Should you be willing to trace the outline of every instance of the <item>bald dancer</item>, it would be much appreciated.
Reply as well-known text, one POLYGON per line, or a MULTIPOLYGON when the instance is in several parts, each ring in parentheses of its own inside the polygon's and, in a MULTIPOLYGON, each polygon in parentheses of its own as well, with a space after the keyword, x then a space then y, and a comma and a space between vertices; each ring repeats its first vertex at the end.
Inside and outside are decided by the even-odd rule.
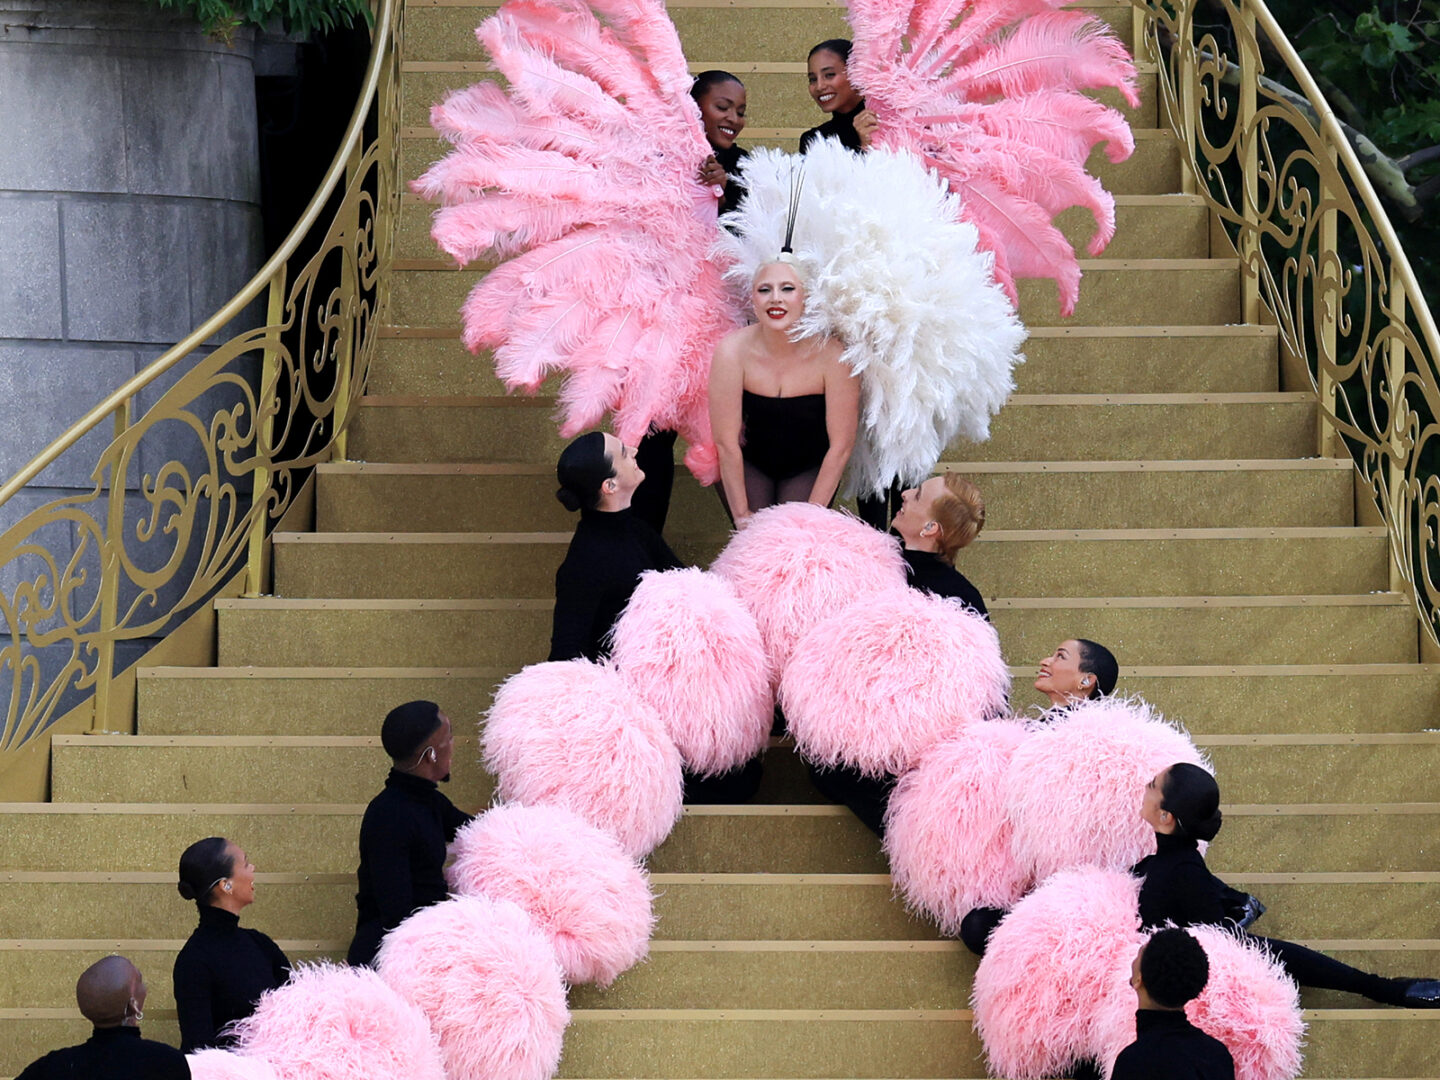
POLYGON ((52 1051, 26 1068, 15 1080, 187 1080, 191 1075, 187 1059, 180 1051, 162 1043, 141 1038, 139 1027, 147 991, 141 972, 126 958, 113 955, 96 962, 81 975, 75 987, 80 1013, 95 1026, 91 1039, 77 1046, 52 1051))

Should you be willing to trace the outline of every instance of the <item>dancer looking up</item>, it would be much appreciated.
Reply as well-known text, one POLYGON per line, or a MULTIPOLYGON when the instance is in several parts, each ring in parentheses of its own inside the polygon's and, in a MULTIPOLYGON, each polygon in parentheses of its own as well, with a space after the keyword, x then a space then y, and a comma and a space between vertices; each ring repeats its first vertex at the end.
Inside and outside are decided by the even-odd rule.
MULTIPOLYGON (((1139 914, 1143 927, 1209 925, 1233 927, 1227 915, 1226 884, 1209 872, 1197 845, 1214 839, 1222 825, 1219 787, 1213 776, 1197 766, 1180 762, 1156 775, 1145 790, 1140 814, 1156 832, 1157 852, 1138 863, 1132 872, 1143 879, 1139 893, 1139 914)), ((1298 984, 1357 994, 1385 1004, 1416 1008, 1440 1008, 1440 979, 1387 978, 1359 970, 1309 948, 1285 941, 1248 935, 1269 952, 1298 984)))
POLYGON ((189 1053, 208 1047, 229 1047, 234 1041, 225 1031, 227 1025, 251 1015, 262 994, 283 985, 289 977, 291 964, 283 951, 264 932, 239 926, 239 915, 255 899, 255 868, 239 845, 220 837, 210 837, 191 844, 180 857, 177 889, 182 897, 196 902, 200 922, 176 957, 172 974, 182 1051, 189 1053))
POLYGON ((126 958, 113 954, 88 967, 76 983, 76 998, 80 1013, 93 1025, 93 1035, 83 1044, 50 1052, 23 1070, 15 1080, 188 1080, 191 1074, 185 1055, 169 1045, 141 1038, 139 1027, 148 990, 140 971, 126 958))
POLYGON ((720 462, 721 495, 736 527, 745 527, 754 511, 782 502, 807 501, 826 507, 832 502, 855 443, 859 415, 860 381, 842 361, 843 343, 827 337, 792 338, 791 333, 804 311, 807 293, 794 258, 783 256, 760 266, 753 279, 750 298, 758 322, 725 335, 714 352, 709 382, 709 403, 712 431, 720 462))
POLYGON ((895 516, 892 528, 901 538, 909 579, 912 586, 937 595, 958 599, 987 619, 988 613, 980 591, 954 567, 956 554, 972 542, 984 526, 985 512, 983 497, 974 483, 956 474, 948 473, 927 478, 923 483, 902 493, 900 510, 895 516))
POLYGON ((556 577, 550 660, 598 659, 607 651, 607 637, 645 571, 673 569, 683 565, 658 533, 632 510, 633 495, 646 477, 636 460, 636 451, 608 433, 592 432, 577 438, 564 449, 557 464, 558 498, 568 511, 579 511, 581 517, 556 577))
POLYGON ((835 137, 848 149, 859 152, 869 147, 876 125, 876 115, 865 108, 864 99, 849 81, 848 64, 852 43, 847 39, 829 39, 814 46, 807 56, 807 74, 810 96, 831 119, 801 134, 799 153, 804 154, 816 140, 835 137))
POLYGON ((697 75, 690 92, 700 109, 706 139, 713 153, 700 165, 699 179, 704 184, 725 189, 719 208, 721 213, 735 209, 745 191, 737 176, 739 167, 747 152, 735 142, 746 123, 746 89, 737 77, 723 70, 711 69, 697 75))
POLYGON ((1223 1043, 1190 1024, 1183 1007, 1201 994, 1209 978, 1209 961, 1201 944, 1184 929, 1159 930, 1138 950, 1132 965, 1131 984, 1137 995, 1136 1040, 1118 1054, 1110 1080, 1234 1080, 1234 1061, 1223 1043))
POLYGON ((1050 699, 1051 709, 1061 709, 1085 700, 1093 700, 1112 693, 1118 679, 1118 664, 1111 650, 1095 642, 1085 639, 1068 639, 1057 646, 1051 656, 1041 661, 1033 687, 1050 699))

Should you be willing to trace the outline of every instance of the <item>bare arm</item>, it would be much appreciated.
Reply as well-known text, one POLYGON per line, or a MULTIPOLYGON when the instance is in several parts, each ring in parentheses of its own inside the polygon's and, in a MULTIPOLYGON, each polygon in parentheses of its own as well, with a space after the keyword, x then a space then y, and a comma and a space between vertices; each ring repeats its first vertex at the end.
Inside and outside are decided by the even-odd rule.
POLYGON ((748 520, 751 514, 746 495, 741 444, 741 408, 744 380, 744 369, 738 337, 744 330, 733 332, 721 340, 713 355, 709 380, 709 406, 712 434, 716 446, 720 469, 720 480, 724 495, 737 526, 748 520))
POLYGON ((860 379, 838 358, 842 348, 836 342, 831 356, 825 361, 825 389, 826 423, 829 448, 823 460, 809 499, 810 503, 825 506, 833 499, 854 447, 858 425, 860 401, 860 379))

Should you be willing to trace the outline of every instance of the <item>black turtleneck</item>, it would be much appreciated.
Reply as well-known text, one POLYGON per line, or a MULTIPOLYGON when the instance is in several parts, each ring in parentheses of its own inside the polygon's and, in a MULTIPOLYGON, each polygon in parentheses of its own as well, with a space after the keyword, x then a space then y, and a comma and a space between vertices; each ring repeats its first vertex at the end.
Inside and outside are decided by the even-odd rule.
POLYGON ((826 138, 838 138, 844 147, 857 153, 863 149, 859 136, 854 126, 854 119, 865 107, 863 99, 854 109, 848 112, 832 114, 831 118, 822 124, 803 133, 799 143, 799 153, 804 154, 815 141, 826 138))
POLYGON ((290 963, 282 950, 266 935, 257 930, 240 927, 238 915, 214 906, 200 907, 199 924, 177 956, 174 966, 173 987, 180 1029, 181 1049, 187 1054, 206 1047, 228 1047, 233 1041, 220 1033, 227 1024, 250 1015, 263 992, 283 985, 290 973, 290 963))
POLYGON ((1234 1080, 1233 1059, 1224 1044, 1191 1024, 1182 1010, 1140 1009, 1136 1015, 1137 1039, 1119 1053, 1111 1074, 1111 1080, 1234 1080))
POLYGON ((1131 872, 1143 878, 1139 894, 1139 910, 1142 926, 1149 928, 1161 926, 1170 920, 1180 927, 1196 925, 1220 925, 1226 916, 1223 900, 1226 890, 1225 884, 1209 872, 1195 840, 1174 834, 1157 834, 1157 853, 1144 859, 1131 872))
POLYGON ((185 1054, 161 1042, 143 1039, 137 1027, 120 1026, 94 1029, 91 1038, 83 1044, 50 1052, 23 1070, 15 1080, 189 1080, 191 1073, 185 1054))
POLYGON ((367 806, 360 830, 357 905, 357 929, 346 960, 354 966, 371 964, 385 932, 395 927, 413 911, 446 899, 447 887, 443 872, 447 846, 471 817, 455 807, 433 781, 392 768, 382 791, 367 806))
POLYGON ((617 511, 583 510, 564 561, 557 571, 550 660, 599 659, 606 650, 605 641, 645 571, 674 569, 682 565, 661 536, 629 509, 617 511))
POLYGON ((988 620, 988 613, 982 596, 977 588, 955 568, 946 562, 936 553, 906 549, 902 553, 907 565, 907 572, 910 586, 939 596, 958 599, 988 620))

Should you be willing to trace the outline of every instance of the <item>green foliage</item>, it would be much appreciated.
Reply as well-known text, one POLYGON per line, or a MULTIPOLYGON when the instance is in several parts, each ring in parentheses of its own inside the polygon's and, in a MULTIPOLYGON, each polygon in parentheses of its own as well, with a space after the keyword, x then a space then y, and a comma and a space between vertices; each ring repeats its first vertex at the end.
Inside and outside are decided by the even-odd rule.
POLYGON ((358 17, 370 22, 371 12, 367 0, 152 0, 161 7, 192 13, 210 35, 226 41, 241 26, 269 26, 278 19, 286 31, 302 34, 331 30, 338 26, 351 25, 358 17))

